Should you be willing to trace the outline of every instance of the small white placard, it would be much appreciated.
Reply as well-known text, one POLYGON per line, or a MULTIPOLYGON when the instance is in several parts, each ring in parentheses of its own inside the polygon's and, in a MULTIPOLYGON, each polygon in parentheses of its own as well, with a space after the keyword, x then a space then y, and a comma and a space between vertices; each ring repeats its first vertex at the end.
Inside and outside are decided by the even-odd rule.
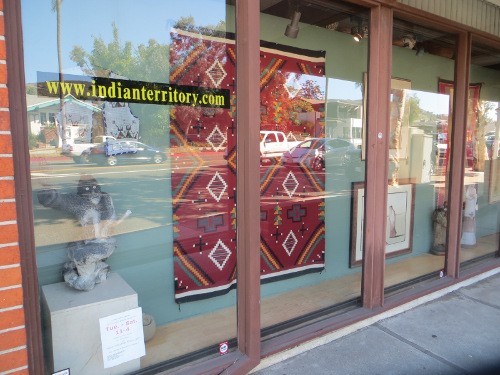
POLYGON ((124 312, 99 319, 100 327, 104 368, 110 368, 131 360, 139 358, 145 355, 145 348, 142 317, 142 308, 138 307, 124 312))

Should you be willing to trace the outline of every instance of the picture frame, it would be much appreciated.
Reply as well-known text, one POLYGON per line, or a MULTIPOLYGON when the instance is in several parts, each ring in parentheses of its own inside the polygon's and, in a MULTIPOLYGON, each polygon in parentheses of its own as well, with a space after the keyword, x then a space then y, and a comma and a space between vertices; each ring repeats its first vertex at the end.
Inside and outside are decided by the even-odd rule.
MULTIPOLYGON (((407 159, 408 155, 409 135, 409 124, 403 121, 404 117, 405 101, 405 90, 411 90, 411 80, 399 78, 391 78, 391 85, 390 120, 389 149, 390 157, 396 157, 399 159, 407 159), (401 125, 398 132, 396 131, 399 123, 401 125), (396 145, 400 147, 395 147, 396 145)), ((367 74, 366 71, 363 75, 363 105, 362 146, 361 159, 365 161, 366 145, 366 136, 365 132, 367 123, 366 113, 367 107, 367 74)))
POLYGON ((489 204, 500 202, 500 158, 493 158, 490 162, 490 171, 488 191, 489 191, 489 204))
MULTIPOLYGON (((414 207, 415 197, 415 184, 409 181, 406 181, 396 186, 389 185, 387 201, 386 258, 398 256, 412 252, 414 207)), ((352 211, 350 261, 350 267, 361 266, 363 258, 363 234, 364 212, 364 196, 365 186, 364 182, 353 182, 352 189, 352 211)))

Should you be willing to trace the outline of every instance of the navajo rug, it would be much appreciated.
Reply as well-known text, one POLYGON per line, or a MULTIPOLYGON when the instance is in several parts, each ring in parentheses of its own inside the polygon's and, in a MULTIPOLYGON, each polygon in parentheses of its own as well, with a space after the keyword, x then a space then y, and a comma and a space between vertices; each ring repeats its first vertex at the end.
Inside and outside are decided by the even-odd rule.
MULTIPOLYGON (((178 106, 172 107, 170 127, 172 170, 171 174, 174 241, 173 245, 175 296, 176 303, 193 301, 227 293, 236 283, 236 130, 236 58, 234 38, 203 35, 175 29, 171 34, 170 65, 170 83, 230 90, 230 109, 178 106)), ((269 158, 267 163, 261 166, 261 272, 263 281, 272 281, 280 278, 297 276, 306 272, 321 271, 324 267, 324 173, 312 169, 312 154, 303 157, 295 170, 289 170, 283 167, 279 158, 269 158)), ((280 97, 300 96, 300 77, 304 75, 317 76, 324 80, 324 53, 304 50, 286 50, 276 45, 263 45, 261 49, 261 100, 265 116, 272 116, 274 127, 294 137, 290 100, 284 101, 280 97)), ((314 135, 322 135, 324 103, 316 100, 313 104, 300 106, 315 112, 318 121, 314 135)))

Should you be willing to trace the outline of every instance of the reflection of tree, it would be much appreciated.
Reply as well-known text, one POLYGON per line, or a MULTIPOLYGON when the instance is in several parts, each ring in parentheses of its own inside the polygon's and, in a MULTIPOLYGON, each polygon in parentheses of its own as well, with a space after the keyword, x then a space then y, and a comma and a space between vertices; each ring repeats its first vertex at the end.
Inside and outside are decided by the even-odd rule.
POLYGON ((323 100, 325 97, 325 95, 318 84, 313 80, 307 80, 301 85, 301 89, 299 93, 299 96, 305 99, 310 99, 323 100))
MULTIPOLYGON (((61 35, 61 4, 63 0, 52 0, 52 10, 56 12, 57 22, 57 55, 58 59, 59 81, 63 84, 64 80, 62 61, 61 35)), ((60 99, 61 119, 60 136, 64 145, 66 142, 66 117, 64 111, 64 96, 62 90, 59 90, 60 99)))
MULTIPOLYGON (((198 77, 191 77, 192 85, 204 87, 214 87, 214 83, 208 79, 208 75, 204 73, 210 70, 214 61, 218 61, 223 67, 227 62, 227 51, 226 44, 222 43, 212 43, 206 41, 205 35, 219 35, 224 24, 220 23, 212 28, 208 27, 195 27, 193 17, 183 17, 173 26, 175 28, 190 32, 199 36, 199 38, 188 36, 178 33, 172 35, 172 47, 170 51, 170 61, 175 62, 179 62, 186 61, 196 48, 203 48, 203 57, 196 60, 196 71, 199 72, 198 77)), ((191 127, 196 124, 204 114, 208 114, 207 110, 197 106, 175 106, 175 117, 180 123, 185 125, 184 131, 187 136, 191 127)), ((175 75, 175 70, 172 70, 173 77, 171 77, 174 83, 181 77, 175 75)))
POLYGON ((276 130, 280 130, 286 132, 291 123, 290 114, 292 110, 292 104, 290 96, 288 92, 284 87, 290 73, 278 72, 266 88, 261 94, 261 103, 267 107, 267 112, 262 118, 262 125, 274 125, 276 130))
POLYGON ((411 125, 418 121, 422 118, 423 113, 421 108, 420 107, 420 98, 418 98, 415 94, 413 95, 408 97, 405 106, 404 121, 410 124, 411 125))
POLYGON ((392 185, 397 187, 398 183, 400 166, 401 138, 401 132, 404 115, 406 90, 400 89, 393 89, 391 91, 393 99, 391 105, 391 132, 389 142, 389 148, 396 151, 392 154, 392 160, 395 164, 395 168, 392 175, 392 185))
POLYGON ((475 161, 473 166, 474 170, 479 171, 484 171, 485 157, 487 154, 485 138, 485 129, 487 125, 493 121, 493 119, 489 117, 490 112, 495 108, 493 102, 482 101, 478 103, 477 108, 476 124, 473 135, 472 140, 473 140, 474 160, 475 161))
MULTIPOLYGON (((102 37, 94 37, 92 52, 88 52, 79 46, 74 46, 69 57, 88 75, 93 76, 109 77, 110 72, 130 79, 153 82, 168 82, 169 70, 168 58, 169 48, 168 44, 161 44, 153 39, 149 40, 147 44, 141 44, 134 49, 131 42, 121 43, 117 27, 113 23, 113 40, 106 44, 102 37)), ((130 104, 131 109, 144 125, 141 129, 141 137, 144 142, 159 145, 168 144, 169 109, 167 106, 151 105, 130 104)))
MULTIPOLYGON (((302 131, 306 130, 311 132, 315 125, 309 122, 303 123, 299 116, 300 113, 309 112, 315 112, 313 105, 306 99, 315 100, 324 100, 324 94, 319 85, 313 80, 307 80, 301 84, 301 88, 295 96, 292 96, 285 87, 286 83, 292 78, 297 80, 301 77, 295 73, 280 71, 261 93, 261 100, 267 111, 265 115, 262 115, 261 120, 263 125, 273 125, 273 129, 282 131, 287 133, 290 131, 302 131)), ((294 86, 289 86, 292 91, 294 86)))
MULTIPOLYGON (((296 98, 291 101, 290 119, 292 124, 298 126, 304 125, 301 121, 299 117, 299 113, 306 112, 313 112, 315 111, 312 105, 308 102, 300 98, 296 98)), ((305 126, 310 127, 310 125, 305 126)), ((313 129, 309 129, 307 130, 311 130, 313 129)))

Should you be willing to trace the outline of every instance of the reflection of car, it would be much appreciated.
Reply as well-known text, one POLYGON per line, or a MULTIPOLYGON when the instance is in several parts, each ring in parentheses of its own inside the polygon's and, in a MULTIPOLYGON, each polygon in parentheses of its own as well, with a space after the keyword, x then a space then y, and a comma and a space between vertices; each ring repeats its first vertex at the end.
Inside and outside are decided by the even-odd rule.
MULTIPOLYGON (((485 137, 485 141, 487 149, 487 151, 489 159, 492 159, 493 155, 493 149, 495 138, 495 134, 493 133, 494 134, 490 134, 485 137)), ((500 156, 500 141, 498 141, 499 147, 498 155, 496 156, 500 156)))
POLYGON ((260 149, 261 157, 279 157, 285 152, 290 150, 300 142, 291 142, 289 141, 284 133, 280 131, 260 131, 260 149))
POLYGON ((436 143, 436 150, 437 156, 438 156, 442 159, 444 159, 446 155, 448 145, 445 143, 436 143))
MULTIPOLYGON (((345 175, 354 181, 361 181, 365 179, 365 173, 366 165, 365 160, 362 160, 362 152, 361 148, 355 148, 355 149, 347 151, 343 157, 342 166, 343 166, 345 175)), ((396 169, 396 162, 391 158, 389 161, 388 175, 388 179, 390 179, 396 169)))
POLYGON ((167 159, 167 154, 155 148, 139 142, 134 139, 120 139, 118 140, 105 142, 100 144, 85 151, 87 159, 90 163, 105 164, 113 166, 119 164, 144 163, 161 163, 167 159))
POLYGON ((106 140, 115 140, 115 138, 111 136, 106 136, 103 135, 94 137, 94 143, 89 143, 79 139, 70 140, 62 145, 61 155, 67 156, 72 158, 77 163, 83 163, 87 162, 86 157, 90 148, 96 146, 99 142, 103 142, 106 140))
POLYGON ((356 149, 347 151, 343 157, 342 165, 344 168, 344 173, 355 180, 363 180, 365 171, 365 163, 361 159, 361 147, 356 149))
POLYGON ((312 138, 300 143, 289 151, 284 153, 282 157, 282 161, 285 166, 292 167, 297 166, 301 163, 309 166, 314 170, 320 170, 325 167, 325 159, 328 165, 341 165, 343 162, 343 157, 347 151, 355 149, 354 145, 346 140, 334 138, 312 138))

